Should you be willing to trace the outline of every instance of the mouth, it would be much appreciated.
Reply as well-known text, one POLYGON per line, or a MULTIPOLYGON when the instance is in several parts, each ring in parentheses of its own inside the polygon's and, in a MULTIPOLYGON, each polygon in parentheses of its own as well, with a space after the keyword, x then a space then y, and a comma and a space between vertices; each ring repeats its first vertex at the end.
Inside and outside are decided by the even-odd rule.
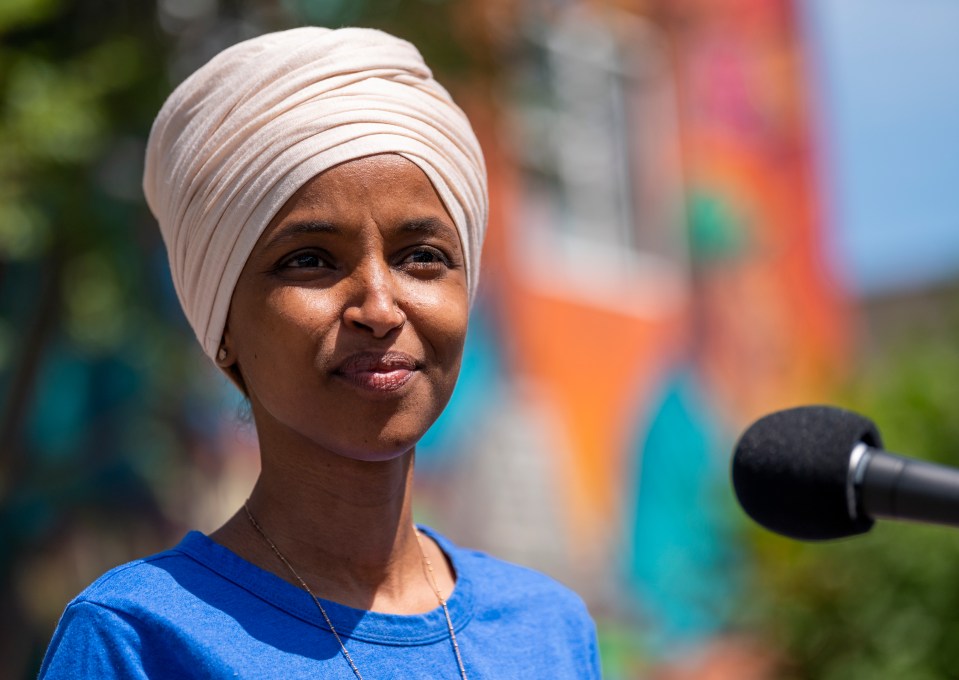
POLYGON ((400 389, 412 379, 419 367, 415 359, 410 355, 400 352, 359 352, 348 357, 334 369, 333 374, 364 390, 381 393, 389 393, 400 389))

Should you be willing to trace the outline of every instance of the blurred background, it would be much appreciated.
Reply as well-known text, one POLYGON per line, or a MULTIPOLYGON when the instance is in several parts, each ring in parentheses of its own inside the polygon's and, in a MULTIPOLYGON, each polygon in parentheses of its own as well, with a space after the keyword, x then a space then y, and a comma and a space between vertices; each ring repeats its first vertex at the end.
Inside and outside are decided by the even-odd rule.
POLYGON ((889 449, 959 465, 959 192, 959 3, 947 0, 84 0, 1 0, 0 5, 0 612, 0 678, 33 678, 58 617, 68 600, 110 566, 172 546, 190 527, 211 532, 244 500, 258 468, 255 437, 239 396, 203 356, 177 304, 158 231, 143 202, 140 184, 145 139, 156 111, 173 86, 219 50, 249 36, 304 24, 374 26, 412 40, 473 121, 487 155, 492 205, 480 298, 474 309, 461 381, 445 414, 422 442, 418 455, 418 518, 458 541, 543 570, 580 591, 597 620, 607 679, 925 679, 955 677, 959 662, 959 533, 943 528, 883 525, 854 540, 808 546, 778 538, 746 522, 727 485, 730 452, 741 429, 765 412, 800 403, 830 402, 858 410, 877 420, 889 449))

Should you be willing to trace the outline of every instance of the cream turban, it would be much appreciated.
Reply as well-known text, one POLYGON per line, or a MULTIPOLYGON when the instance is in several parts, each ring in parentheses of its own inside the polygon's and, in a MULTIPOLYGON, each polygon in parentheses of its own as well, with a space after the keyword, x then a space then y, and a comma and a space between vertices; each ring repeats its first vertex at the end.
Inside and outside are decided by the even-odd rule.
POLYGON ((174 284, 183 309, 207 356, 216 356, 237 279, 260 234, 287 200, 312 177, 342 162, 379 153, 399 153, 425 172, 455 222, 464 252, 471 300, 477 287, 480 252, 487 222, 487 187, 483 156, 467 118, 433 77, 414 45, 374 29, 305 27, 256 37, 224 50, 186 80, 169 96, 155 121, 148 141, 143 185, 148 204, 159 223, 168 253, 174 284))

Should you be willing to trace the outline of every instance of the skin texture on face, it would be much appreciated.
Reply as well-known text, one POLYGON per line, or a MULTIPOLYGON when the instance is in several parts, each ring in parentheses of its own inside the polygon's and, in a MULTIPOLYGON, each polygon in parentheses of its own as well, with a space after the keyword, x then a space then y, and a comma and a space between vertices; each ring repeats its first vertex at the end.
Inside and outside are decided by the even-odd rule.
POLYGON ((241 274, 233 296, 223 344, 227 356, 217 364, 240 375, 250 402, 264 455, 270 449, 307 451, 365 461, 389 460, 410 451, 446 405, 458 374, 468 317, 468 293, 463 253, 454 223, 424 172, 401 156, 386 154, 350 161, 323 172, 304 185, 277 214, 258 241, 241 274))

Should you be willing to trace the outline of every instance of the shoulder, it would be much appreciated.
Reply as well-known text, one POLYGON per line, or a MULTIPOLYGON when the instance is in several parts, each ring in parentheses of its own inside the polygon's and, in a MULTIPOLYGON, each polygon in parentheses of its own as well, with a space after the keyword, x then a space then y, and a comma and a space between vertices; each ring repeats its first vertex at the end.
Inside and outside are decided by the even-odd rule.
POLYGON ((198 609, 200 583, 222 580, 215 572, 189 554, 185 547, 191 543, 191 533, 175 548, 113 568, 91 584, 68 604, 51 639, 41 670, 41 678, 84 678, 143 677, 145 652, 149 647, 152 657, 162 658, 154 652, 163 648, 180 621, 187 619, 198 609))
POLYGON ((459 576, 468 580, 475 602, 505 610, 520 609, 529 610, 532 605, 541 613, 545 612, 590 629, 594 626, 586 606, 581 597, 571 589, 550 576, 530 568, 506 561, 479 550, 459 547, 447 539, 432 532, 434 537, 449 556, 459 576))
POLYGON ((539 571, 498 558, 482 551, 474 550, 463 550, 460 555, 461 560, 479 586, 507 593, 520 592, 527 598, 557 598, 560 603, 585 608, 580 597, 571 589, 553 578, 539 571))
POLYGON ((140 678, 145 674, 142 662, 143 630, 150 625, 152 601, 165 589, 162 564, 183 558, 174 551, 166 552, 115 567, 96 580, 67 605, 51 640, 40 671, 40 678, 140 678))
POLYGON ((518 677, 539 677, 597 679, 601 677, 596 628, 585 603, 573 590, 541 572, 500 559, 481 551, 457 547, 446 539, 433 533, 457 570, 459 595, 470 600, 471 622, 465 637, 482 649, 497 650, 498 663, 511 655, 518 640, 525 651, 523 658, 512 658, 510 662, 518 677), (510 642, 507 649, 499 647, 505 640, 510 642))
POLYGON ((184 546, 190 544, 192 535, 188 535, 179 545, 168 550, 115 567, 101 576, 74 598, 68 606, 68 611, 80 605, 89 605, 78 609, 86 610, 92 605, 136 617, 144 615, 145 611, 168 602, 189 589, 191 582, 204 578, 216 578, 216 574, 185 551, 184 546))
POLYGON ((75 599, 67 606, 51 641, 40 671, 40 679, 85 678, 143 677, 143 673, 138 646, 138 637, 135 628, 124 614, 103 606, 75 599))

